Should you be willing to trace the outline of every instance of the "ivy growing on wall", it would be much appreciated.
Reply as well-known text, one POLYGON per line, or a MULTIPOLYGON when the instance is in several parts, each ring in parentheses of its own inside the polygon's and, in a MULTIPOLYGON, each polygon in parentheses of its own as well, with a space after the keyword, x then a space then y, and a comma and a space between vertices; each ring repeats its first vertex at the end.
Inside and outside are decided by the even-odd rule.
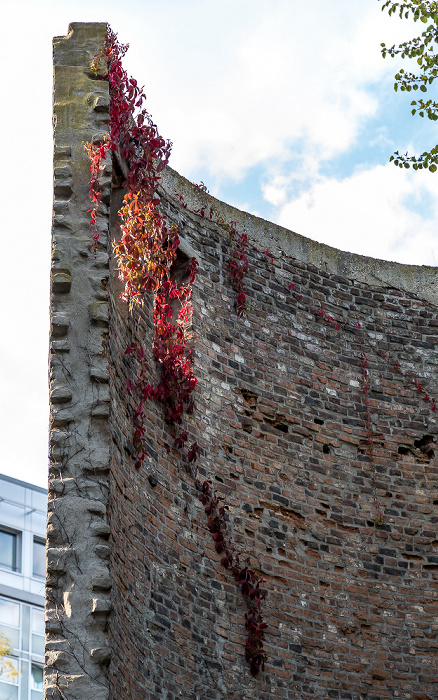
MULTIPOLYGON (((133 439, 136 452, 135 468, 140 469, 146 456, 145 441, 146 404, 151 399, 163 404, 164 422, 175 426, 175 447, 181 450, 187 446, 188 433, 183 427, 184 415, 193 413, 195 406, 193 392, 198 382, 193 371, 192 354, 187 342, 187 332, 192 312, 191 291, 197 277, 198 261, 193 257, 186 267, 186 281, 178 286, 171 273, 180 243, 178 229, 163 216, 156 193, 160 173, 168 162, 172 144, 162 138, 144 105, 145 95, 134 79, 129 77, 122 66, 122 59, 128 47, 120 44, 115 33, 108 27, 106 42, 92 63, 92 68, 98 72, 105 63, 101 78, 108 81, 110 93, 110 116, 108 132, 103 144, 84 144, 90 159, 90 183, 92 246, 96 252, 100 236, 96 228, 98 210, 101 199, 99 175, 108 152, 117 151, 127 166, 126 193, 120 213, 122 237, 114 244, 120 278, 124 283, 123 299, 128 302, 131 310, 143 305, 146 294, 153 293, 153 355, 160 369, 160 378, 157 384, 152 383, 144 347, 133 341, 126 349, 125 355, 135 357, 139 370, 135 382, 126 377, 126 391, 136 401, 133 416, 133 439), (175 318, 175 305, 179 309, 175 318)), ((247 634, 245 656, 254 677, 264 667, 266 656, 263 643, 266 627, 262 614, 262 603, 267 593, 262 587, 264 581, 243 561, 227 530, 227 508, 208 480, 199 479, 196 463, 200 456, 200 450, 196 441, 187 448, 185 468, 192 477, 207 518, 207 528, 213 538, 216 552, 222 554, 221 563, 232 575, 246 602, 245 626, 247 634)), ((229 232, 231 253, 229 268, 230 276, 237 293, 237 310, 239 315, 246 312, 246 295, 242 284, 248 268, 246 233, 237 233, 235 221, 228 225, 223 222, 229 232)))

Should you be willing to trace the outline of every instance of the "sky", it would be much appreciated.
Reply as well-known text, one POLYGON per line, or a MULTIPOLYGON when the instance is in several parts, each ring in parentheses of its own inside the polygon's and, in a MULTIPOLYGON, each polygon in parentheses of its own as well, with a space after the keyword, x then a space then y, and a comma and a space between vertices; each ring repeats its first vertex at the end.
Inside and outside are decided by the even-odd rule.
POLYGON ((11 3, 0 0, 2 63, 0 208, 2 227, 0 371, 0 472, 42 486, 47 486, 48 403, 47 366, 49 327, 49 275, 52 193, 52 37, 67 34, 69 22, 107 21, 130 48, 125 58, 125 69, 145 87, 147 106, 163 136, 174 142, 170 165, 193 182, 204 182, 215 197, 315 240, 356 253, 407 264, 438 265, 438 174, 400 169, 387 161, 394 150, 420 153, 437 143, 435 123, 411 116, 411 96, 393 92, 393 83, 402 59, 381 58, 380 43, 394 44, 419 34, 425 26, 382 13, 380 0, 271 0, 270 4, 260 0, 92 0, 37 0, 11 3))

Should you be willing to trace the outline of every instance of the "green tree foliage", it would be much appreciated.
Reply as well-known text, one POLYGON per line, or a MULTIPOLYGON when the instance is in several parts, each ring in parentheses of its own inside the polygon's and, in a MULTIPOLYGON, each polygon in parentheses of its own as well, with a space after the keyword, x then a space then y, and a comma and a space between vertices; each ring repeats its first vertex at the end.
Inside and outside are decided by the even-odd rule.
MULTIPOLYGON (((399 45, 389 48, 383 42, 381 51, 384 58, 388 55, 392 57, 400 54, 402 59, 408 58, 415 59, 418 66, 418 73, 413 73, 402 68, 396 74, 394 87, 395 91, 409 92, 414 91, 426 92, 438 76, 438 56, 435 46, 438 42, 438 2, 433 2, 429 0, 413 0, 409 2, 392 2, 392 0, 385 0, 381 11, 388 9, 388 15, 397 13, 401 19, 412 17, 415 22, 419 21, 427 26, 421 35, 399 45)), ((408 156, 408 154, 401 154, 397 151, 391 156, 390 161, 402 168, 409 168, 411 164, 415 170, 420 169, 428 169, 432 172, 437 171, 438 161, 438 144, 430 150, 418 156, 408 156)), ((411 102, 413 116, 418 113, 420 117, 426 117, 433 121, 438 120, 438 102, 432 99, 425 99, 421 98, 411 102)))

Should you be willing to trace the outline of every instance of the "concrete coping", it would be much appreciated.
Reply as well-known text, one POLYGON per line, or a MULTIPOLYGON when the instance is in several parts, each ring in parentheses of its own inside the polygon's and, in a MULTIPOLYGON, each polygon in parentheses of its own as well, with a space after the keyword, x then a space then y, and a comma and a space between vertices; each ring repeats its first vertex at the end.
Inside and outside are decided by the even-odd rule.
POLYGON ((195 212, 213 206, 218 215, 226 221, 237 221, 240 228, 245 230, 251 243, 263 250, 268 249, 274 257, 288 256, 304 264, 312 264, 323 272, 376 287, 399 289, 412 294, 438 307, 438 271, 437 267, 412 265, 386 261, 347 252, 312 240, 285 228, 240 210, 209 195, 168 166, 162 173, 160 190, 162 195, 169 195, 176 200, 177 205, 182 206, 176 195, 181 195, 190 211, 195 212))

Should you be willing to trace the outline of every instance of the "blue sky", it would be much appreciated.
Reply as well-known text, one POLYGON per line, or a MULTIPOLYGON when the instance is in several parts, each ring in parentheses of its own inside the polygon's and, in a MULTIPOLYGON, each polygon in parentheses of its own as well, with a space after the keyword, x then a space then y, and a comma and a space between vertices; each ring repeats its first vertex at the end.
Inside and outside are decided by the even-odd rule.
POLYGON ((148 106, 163 135, 175 143, 170 165, 194 182, 204 181, 213 195, 309 237, 352 252, 407 263, 434 265, 438 260, 438 174, 400 170, 387 162, 394 149, 423 151, 437 142, 435 124, 410 115, 410 97, 393 92, 394 75, 401 60, 380 57, 380 42, 397 43, 421 31, 424 26, 382 14, 379 0, 308 0, 273 0, 268 4, 259 0, 105 0, 62 0, 4 3, 0 31, 3 58, 1 123, 3 167, 0 176, 3 260, 0 291, 3 330, 0 343, 1 391, 0 395, 1 433, 0 472, 46 486, 48 409, 47 370, 50 239, 52 188, 51 92, 52 88, 51 38, 66 33, 70 21, 108 21, 130 49, 126 57, 126 69, 146 87, 148 106))

